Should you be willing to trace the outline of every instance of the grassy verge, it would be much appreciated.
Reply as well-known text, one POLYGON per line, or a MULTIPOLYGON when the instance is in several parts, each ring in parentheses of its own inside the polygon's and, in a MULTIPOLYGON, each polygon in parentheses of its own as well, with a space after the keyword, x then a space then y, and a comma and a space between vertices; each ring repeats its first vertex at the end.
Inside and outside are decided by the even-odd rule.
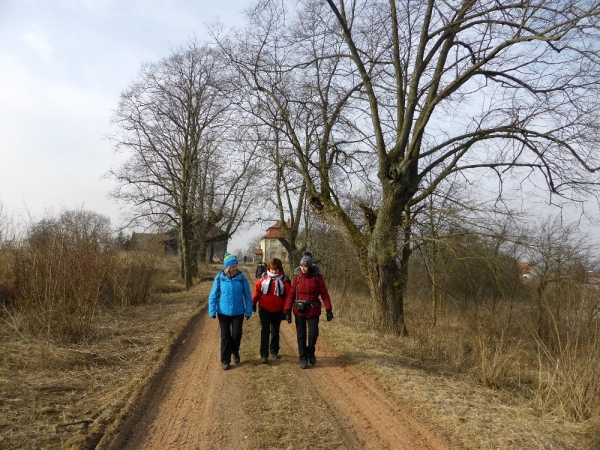
POLYGON ((144 383, 147 378, 168 354, 171 343, 190 319, 204 307, 210 284, 204 281, 190 291, 154 296, 149 304, 128 307, 124 310, 104 310, 99 314, 96 325, 97 334, 85 344, 58 344, 52 341, 18 334, 18 327, 8 321, 0 325, 0 448, 23 449, 62 448, 82 448, 115 419, 116 414, 144 383))

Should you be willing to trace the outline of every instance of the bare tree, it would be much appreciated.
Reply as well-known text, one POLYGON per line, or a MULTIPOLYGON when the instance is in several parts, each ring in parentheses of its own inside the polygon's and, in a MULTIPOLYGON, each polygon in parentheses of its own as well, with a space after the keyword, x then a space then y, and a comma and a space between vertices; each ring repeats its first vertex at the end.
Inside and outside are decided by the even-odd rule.
MULTIPOLYGON (((266 203, 270 203, 280 224, 283 236, 279 240, 288 253, 291 267, 297 266, 306 247, 306 239, 300 239, 305 212, 306 188, 301 177, 295 169, 291 157, 292 151, 285 136, 277 122, 277 118, 273 117, 267 124, 262 126, 264 137, 260 140, 262 149, 261 156, 263 160, 264 193, 260 198, 266 203)), ((305 226, 303 231, 307 232, 305 226)), ((264 112, 262 118, 265 118, 264 112)))
POLYGON ((194 214, 195 220, 192 228, 193 232, 194 253, 200 263, 205 263, 208 254, 209 261, 214 256, 211 244, 229 239, 236 231, 246 216, 257 188, 254 183, 257 176, 258 168, 254 155, 259 146, 247 134, 243 128, 232 126, 218 136, 218 143, 216 137, 204 146, 198 162, 199 179, 197 183, 194 204, 194 214))
POLYGON ((227 71, 220 63, 213 49, 191 42, 188 46, 175 51, 168 57, 156 63, 143 65, 137 80, 123 92, 114 120, 121 132, 114 137, 117 149, 129 153, 129 158, 117 169, 109 172, 119 185, 112 194, 129 205, 131 223, 145 222, 165 228, 172 227, 178 228, 182 273, 187 289, 191 286, 199 253, 206 251, 206 240, 210 229, 224 227, 224 233, 213 234, 212 238, 229 238, 241 220, 246 209, 244 199, 248 184, 248 171, 251 161, 242 145, 234 146, 233 139, 226 138, 232 128, 233 120, 231 102, 221 89, 222 76, 227 71))
POLYGON ((538 337, 547 344, 551 344, 552 331, 557 332, 561 329, 561 308, 567 309, 568 305, 561 299, 555 301, 551 300, 561 288, 565 286, 581 285, 585 282, 586 270, 595 265, 593 256, 597 251, 596 246, 592 245, 588 236, 580 230, 579 224, 575 222, 568 223, 558 216, 541 218, 529 227, 527 243, 523 251, 523 257, 534 266, 536 295, 538 337), (549 289, 552 293, 548 294, 549 289))
POLYGON ((376 0, 334 1, 306 0, 293 4, 263 0, 250 12, 252 45, 241 45, 248 58, 237 57, 238 67, 246 72, 247 82, 279 108, 291 141, 303 142, 305 146, 294 144, 297 166, 308 188, 312 209, 345 237, 365 266, 374 305, 375 322, 381 330, 404 334, 404 299, 411 253, 411 225, 417 209, 450 174, 461 173, 468 179, 497 177, 501 195, 506 177, 547 187, 551 200, 581 201, 586 195, 597 195, 599 111, 595 104, 600 86, 598 24, 599 2, 542 0, 507 4, 490 0, 430 1, 420 2, 376 0), (299 127, 288 115, 292 105, 320 115, 314 134, 300 140, 299 127), (364 214, 360 222, 351 219, 342 200, 360 191, 371 192, 371 203, 360 203, 364 214), (310 153, 297 151, 310 146, 310 153))
POLYGON ((80 209, 64 211, 55 217, 47 216, 30 227, 24 240, 15 248, 13 265, 15 293, 15 307, 24 313, 26 325, 32 333, 47 333, 66 341, 77 342, 89 336, 96 320, 96 315, 102 303, 106 298, 107 287, 114 262, 115 255, 109 218, 93 212, 80 209))
MULTIPOLYGON (((341 65, 342 58, 322 57, 330 45, 317 37, 319 31, 311 26, 317 21, 307 23, 307 30, 298 30, 304 36, 314 37, 307 45, 298 44, 298 35, 288 34, 284 6, 275 2, 257 2, 256 8, 248 11, 250 23, 246 29, 233 36, 218 39, 230 63, 238 70, 249 92, 248 108, 265 127, 270 138, 271 160, 275 167, 278 192, 274 201, 283 225, 290 216, 290 226, 282 226, 284 237, 281 241, 288 251, 292 260, 297 262, 304 248, 297 240, 303 217, 306 199, 314 198, 321 187, 320 179, 326 179, 329 187, 339 188, 339 201, 344 199, 344 181, 355 175, 361 163, 355 156, 361 152, 341 151, 341 146, 363 138, 352 119, 344 113, 351 95, 359 90, 362 83, 360 79, 346 79, 338 73, 347 73, 348 65, 341 65), (308 74, 300 70, 306 59, 317 61, 316 66, 308 74), (346 159, 346 166, 338 164, 337 159, 346 159)), ((341 50, 341 42, 335 47, 341 50)))

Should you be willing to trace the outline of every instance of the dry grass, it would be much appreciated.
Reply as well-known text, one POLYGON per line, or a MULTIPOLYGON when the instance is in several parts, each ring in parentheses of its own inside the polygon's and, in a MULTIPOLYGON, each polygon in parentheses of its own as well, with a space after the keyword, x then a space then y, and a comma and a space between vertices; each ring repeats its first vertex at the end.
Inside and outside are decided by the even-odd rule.
POLYGON ((200 304, 206 300, 207 287, 205 282, 189 292, 155 296, 150 303, 129 308, 119 312, 103 311, 99 316, 96 325, 97 334, 85 345, 61 345, 37 338, 31 338, 18 333, 12 324, 4 322, 0 325, 0 448, 21 449, 64 448, 82 448, 84 439, 90 435, 88 424, 95 420, 100 426, 112 422, 115 414, 168 353, 169 347, 178 332, 200 308, 200 304))

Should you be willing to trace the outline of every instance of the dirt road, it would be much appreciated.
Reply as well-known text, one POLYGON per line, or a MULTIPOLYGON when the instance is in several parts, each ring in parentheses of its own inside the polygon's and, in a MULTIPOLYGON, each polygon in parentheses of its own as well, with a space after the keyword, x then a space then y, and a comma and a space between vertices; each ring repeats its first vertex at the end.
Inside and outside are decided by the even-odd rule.
MULTIPOLYGON (((346 358, 331 351, 322 337, 317 346, 317 364, 303 371, 298 365, 294 326, 282 322, 281 359, 261 365, 259 355, 259 321, 257 313, 244 324, 240 363, 224 372, 219 361, 219 323, 202 314, 182 342, 172 362, 155 385, 152 394, 123 424, 110 442, 102 447, 116 449, 303 449, 448 449, 453 448, 432 429, 416 420, 400 405, 395 403, 346 358)), ((321 326, 329 326, 323 320, 321 326)))

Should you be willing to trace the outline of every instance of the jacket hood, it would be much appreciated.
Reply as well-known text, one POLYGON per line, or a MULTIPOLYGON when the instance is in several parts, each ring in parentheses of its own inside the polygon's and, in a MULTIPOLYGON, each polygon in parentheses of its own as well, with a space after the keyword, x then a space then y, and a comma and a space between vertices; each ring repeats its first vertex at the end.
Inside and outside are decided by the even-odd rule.
POLYGON ((244 274, 240 271, 235 275, 231 277, 230 276, 226 274, 224 269, 221 269, 220 274, 220 276, 231 279, 235 278, 241 275, 243 275, 244 274))
MULTIPOLYGON (((320 274, 320 270, 318 266, 319 265, 313 264, 313 266, 309 268, 307 274, 312 275, 316 275, 320 274)), ((301 275, 303 274, 300 269, 300 267, 297 267, 294 271, 294 275, 301 275)))

